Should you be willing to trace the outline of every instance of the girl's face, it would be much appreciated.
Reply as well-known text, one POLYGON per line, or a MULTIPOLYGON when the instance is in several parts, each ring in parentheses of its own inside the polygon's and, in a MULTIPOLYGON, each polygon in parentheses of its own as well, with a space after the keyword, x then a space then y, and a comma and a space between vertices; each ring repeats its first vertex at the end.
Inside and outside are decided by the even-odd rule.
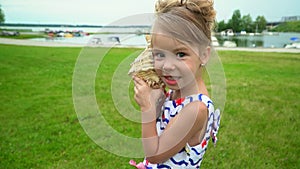
POLYGON ((153 47, 154 66, 157 73, 165 83, 169 89, 178 90, 193 88, 201 78, 201 63, 200 56, 191 47, 172 38, 167 36, 161 35, 153 35, 152 43, 153 47))

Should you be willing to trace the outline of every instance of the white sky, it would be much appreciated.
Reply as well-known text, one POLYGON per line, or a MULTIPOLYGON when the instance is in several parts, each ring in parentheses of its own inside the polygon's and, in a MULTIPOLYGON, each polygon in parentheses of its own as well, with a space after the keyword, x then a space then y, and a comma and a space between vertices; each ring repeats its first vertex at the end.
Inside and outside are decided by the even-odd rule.
MULTIPOLYGON (((4 11, 6 23, 24 23, 67 24, 83 24, 102 25, 106 25, 128 16, 146 13, 153 13, 154 9, 155 0, 75 0, 0 0, 0 4, 3 11, 4 11)), ((225 20, 226 21, 231 18, 234 10, 239 9, 242 15, 250 14, 253 20, 259 15, 263 15, 269 21, 280 21, 282 16, 291 16, 300 15, 300 0, 282 0, 278 1, 270 0, 215 0, 215 8, 217 11, 217 21, 225 20)))

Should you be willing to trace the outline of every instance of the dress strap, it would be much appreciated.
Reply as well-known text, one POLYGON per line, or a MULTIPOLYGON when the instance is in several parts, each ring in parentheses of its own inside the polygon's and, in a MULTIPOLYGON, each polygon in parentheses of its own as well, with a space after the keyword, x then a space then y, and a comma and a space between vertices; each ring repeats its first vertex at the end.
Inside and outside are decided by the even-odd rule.
POLYGON ((217 142, 217 135, 220 125, 220 118, 221 118, 220 114, 220 110, 218 109, 216 109, 213 114, 213 123, 211 133, 212 142, 213 142, 215 146, 217 142))

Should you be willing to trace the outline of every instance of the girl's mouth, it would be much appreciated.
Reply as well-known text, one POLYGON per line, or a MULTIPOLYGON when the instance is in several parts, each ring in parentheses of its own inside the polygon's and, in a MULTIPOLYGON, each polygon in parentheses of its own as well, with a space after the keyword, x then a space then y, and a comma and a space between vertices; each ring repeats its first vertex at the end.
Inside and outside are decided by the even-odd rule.
POLYGON ((165 83, 167 83, 169 85, 176 85, 179 78, 178 77, 168 76, 163 76, 165 83))

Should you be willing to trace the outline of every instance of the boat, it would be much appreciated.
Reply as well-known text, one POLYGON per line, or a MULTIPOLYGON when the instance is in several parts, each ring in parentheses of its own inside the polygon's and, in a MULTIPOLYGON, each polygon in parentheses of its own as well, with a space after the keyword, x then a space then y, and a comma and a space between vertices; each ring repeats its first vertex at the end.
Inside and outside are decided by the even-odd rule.
POLYGON ((294 49, 292 48, 300 49, 300 42, 292 42, 294 43, 286 44, 285 43, 284 48, 289 49, 294 49))
POLYGON ((234 33, 232 29, 228 29, 226 30, 221 32, 221 36, 234 36, 234 33))
POLYGON ((103 44, 101 38, 97 37, 93 37, 95 38, 92 38, 91 42, 94 44, 103 44))
POLYGON ((220 46, 220 45, 216 37, 214 36, 211 37, 212 42, 212 46, 216 47, 220 46))
POLYGON ((284 48, 288 49, 295 48, 300 49, 300 39, 297 37, 291 37, 290 40, 293 41, 289 44, 285 44, 284 47, 284 48))
POLYGON ((226 47, 230 48, 237 47, 237 44, 233 41, 224 41, 223 46, 226 47))
POLYGON ((110 36, 112 37, 108 37, 108 39, 110 42, 119 43, 120 45, 121 41, 120 43, 120 38, 117 36, 110 36))
POLYGON ((234 33, 232 29, 228 29, 226 33, 227 36, 234 36, 234 33))
POLYGON ((72 38, 73 36, 74 35, 70 33, 66 33, 65 32, 64 37, 68 38, 72 38))
POLYGON ((240 35, 247 35, 247 32, 246 31, 242 31, 241 30, 240 35))

